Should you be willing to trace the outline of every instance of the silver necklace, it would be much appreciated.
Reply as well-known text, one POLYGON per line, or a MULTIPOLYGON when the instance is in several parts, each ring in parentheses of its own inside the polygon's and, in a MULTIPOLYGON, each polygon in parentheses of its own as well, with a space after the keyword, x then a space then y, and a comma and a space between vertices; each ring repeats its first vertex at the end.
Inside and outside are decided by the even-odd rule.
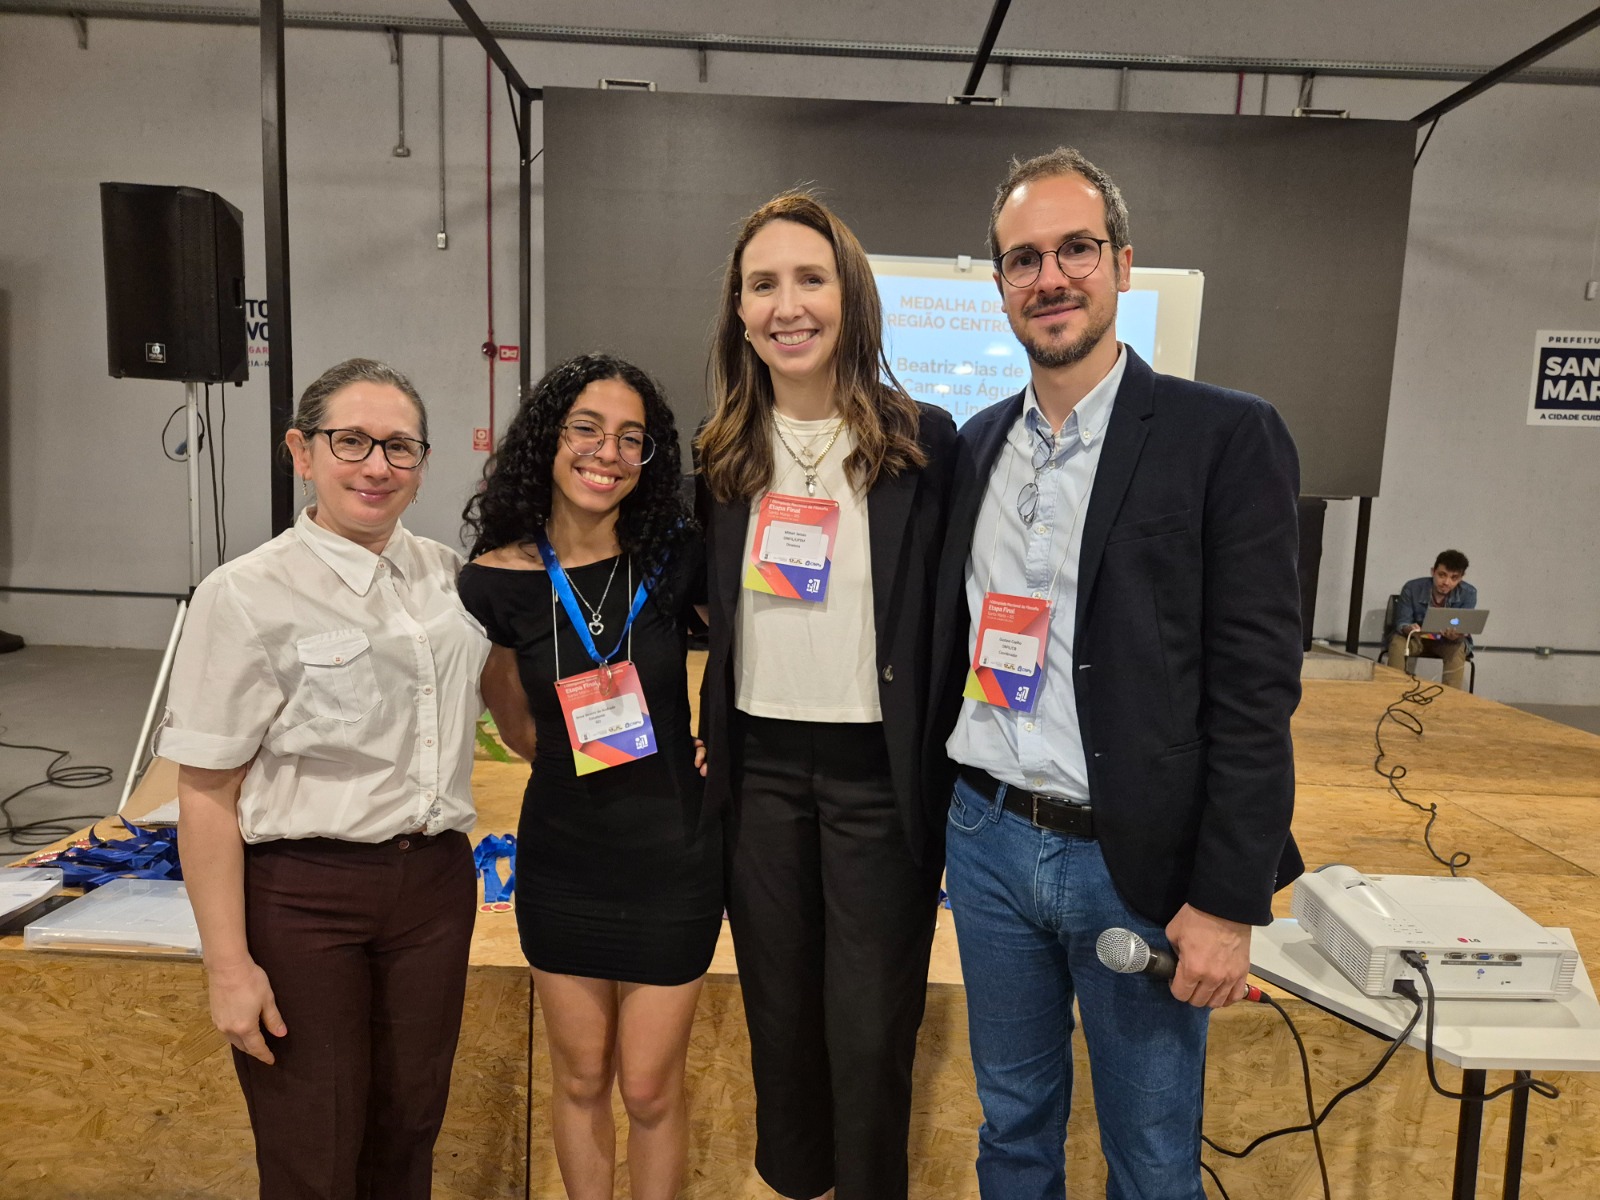
POLYGON ((841 418, 819 453, 814 456, 810 453, 810 444, 798 452, 789 442, 783 431, 784 418, 780 414, 774 413, 774 427, 779 437, 780 443, 791 458, 803 470, 805 486, 808 497, 815 497, 816 491, 817 473, 821 463, 838 439, 844 428, 844 422, 841 418))
POLYGON ((620 554, 614 561, 606 586, 598 605, 591 605, 578 589, 574 578, 568 573, 568 580, 572 587, 575 595, 590 615, 588 626, 591 633, 598 636, 604 632, 604 623, 599 612, 606 601, 622 556, 620 554))

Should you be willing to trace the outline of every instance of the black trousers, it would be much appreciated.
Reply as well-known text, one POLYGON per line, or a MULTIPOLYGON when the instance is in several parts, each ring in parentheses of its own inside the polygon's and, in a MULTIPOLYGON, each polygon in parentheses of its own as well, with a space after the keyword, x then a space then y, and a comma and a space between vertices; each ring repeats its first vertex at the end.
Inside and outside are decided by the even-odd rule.
POLYGON ((433 1147, 443 1119, 462 1012, 470 942, 476 914, 476 884, 469 841, 461 832, 430 838, 414 837, 373 845, 318 839, 276 841, 247 847, 245 886, 247 936, 251 954, 267 974, 288 1034, 267 1039, 277 1062, 270 1066, 235 1050, 234 1059, 254 1130, 262 1200, 425 1200, 431 1194, 433 1147))
POLYGON ((740 715, 734 811, 727 841, 729 910, 749 1031, 757 1107, 757 1169, 767 1184, 783 1196, 806 1200, 836 1186, 838 1200, 903 1200, 908 1193, 907 1152, 916 1035, 923 1015, 938 888, 937 871, 915 864, 896 809, 881 725, 796 722, 740 715))

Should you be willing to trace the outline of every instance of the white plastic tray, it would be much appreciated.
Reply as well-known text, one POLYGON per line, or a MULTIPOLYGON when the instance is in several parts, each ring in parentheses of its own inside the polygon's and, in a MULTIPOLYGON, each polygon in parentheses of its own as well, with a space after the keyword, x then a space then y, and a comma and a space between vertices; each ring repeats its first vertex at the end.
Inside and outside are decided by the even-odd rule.
POLYGON ((29 924, 24 931, 24 944, 27 949, 201 956, 200 938, 183 883, 169 880, 116 879, 29 924))

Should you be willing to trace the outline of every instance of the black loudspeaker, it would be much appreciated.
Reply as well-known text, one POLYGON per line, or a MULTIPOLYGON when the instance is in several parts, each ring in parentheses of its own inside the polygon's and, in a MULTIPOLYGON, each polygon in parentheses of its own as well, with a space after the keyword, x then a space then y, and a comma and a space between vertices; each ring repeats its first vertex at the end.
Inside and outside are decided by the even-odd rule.
POLYGON ((186 187, 104 183, 100 184, 106 287, 108 366, 111 376, 194 382, 241 382, 248 378, 242 222, 242 212, 214 193, 186 187))

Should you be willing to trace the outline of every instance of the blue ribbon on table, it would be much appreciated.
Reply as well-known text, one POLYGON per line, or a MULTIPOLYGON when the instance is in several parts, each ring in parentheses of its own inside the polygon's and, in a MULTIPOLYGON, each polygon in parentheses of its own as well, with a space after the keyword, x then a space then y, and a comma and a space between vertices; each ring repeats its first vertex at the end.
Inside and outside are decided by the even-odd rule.
POLYGON ((175 831, 170 829, 146 829, 119 818, 130 837, 104 840, 90 830, 87 845, 74 845, 59 853, 49 864, 62 870, 64 887, 92 890, 118 878, 183 880, 175 831))
POLYGON ((508 835, 489 835, 483 838, 474 850, 474 862, 476 870, 482 880, 484 905, 509 902, 515 887, 516 838, 508 835), (508 863, 507 877, 502 884, 499 874, 498 863, 500 859, 506 859, 508 863))

